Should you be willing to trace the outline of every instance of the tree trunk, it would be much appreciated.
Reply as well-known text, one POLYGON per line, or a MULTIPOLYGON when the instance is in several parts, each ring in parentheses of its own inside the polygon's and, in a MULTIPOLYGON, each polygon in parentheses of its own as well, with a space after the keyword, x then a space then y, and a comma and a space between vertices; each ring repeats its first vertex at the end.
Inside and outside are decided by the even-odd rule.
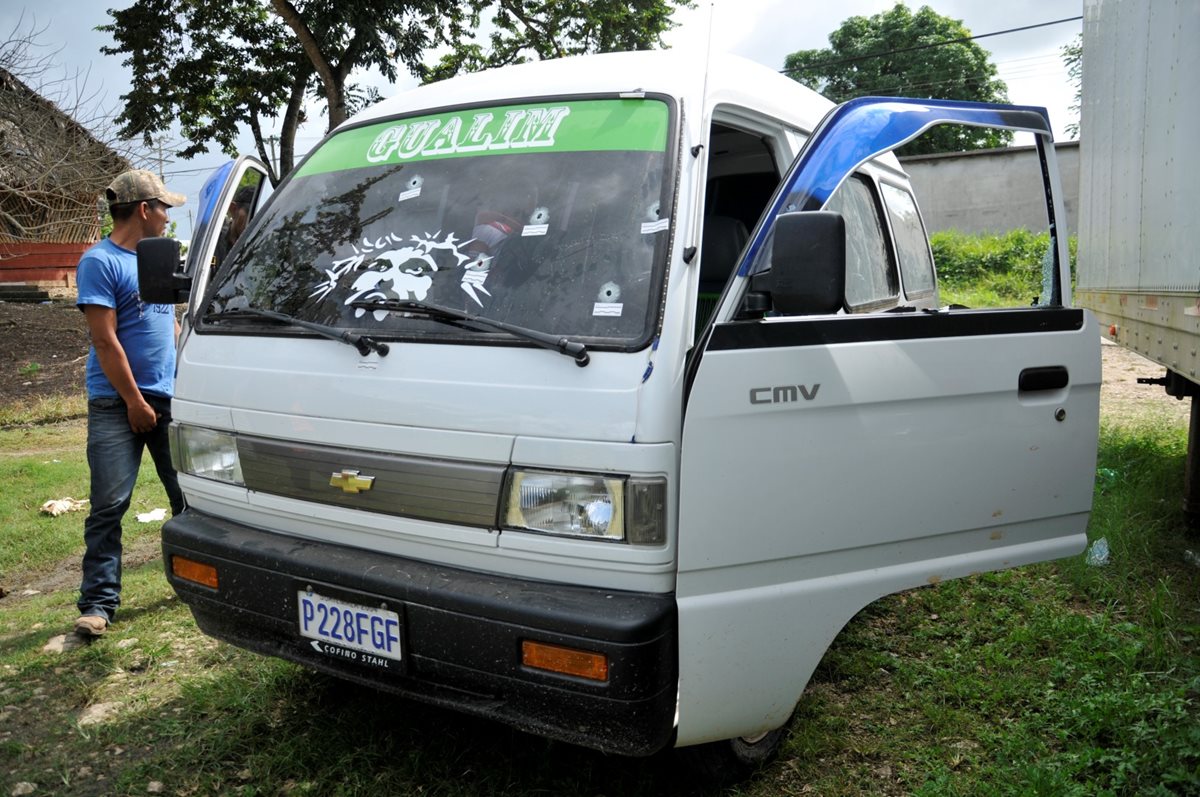
POLYGON ((299 12, 289 0, 272 0, 272 6, 276 13, 295 33, 305 53, 312 64, 324 87, 328 106, 328 131, 332 129, 346 119, 344 88, 344 79, 331 64, 299 12))
POLYGON ((294 168, 295 138, 298 127, 303 104, 305 89, 312 72, 306 69, 298 73, 293 84, 290 98, 283 117, 281 131, 279 169, 279 179, 281 180, 294 168))

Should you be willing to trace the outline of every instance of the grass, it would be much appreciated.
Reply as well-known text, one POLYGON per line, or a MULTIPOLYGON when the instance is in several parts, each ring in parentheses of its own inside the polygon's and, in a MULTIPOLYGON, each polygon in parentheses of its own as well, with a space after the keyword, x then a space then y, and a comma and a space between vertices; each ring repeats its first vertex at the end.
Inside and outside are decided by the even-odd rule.
MULTIPOLYGON (((949 582, 885 598, 862 611, 837 638, 809 686, 780 759, 732 795, 1200 795, 1200 570, 1185 554, 1200 551, 1200 541, 1183 535, 1178 506, 1185 443, 1183 429, 1149 420, 1103 425, 1091 539, 1106 538, 1112 554, 1104 567, 1087 566, 1083 557, 949 582)), ((109 635, 99 643, 62 653, 44 652, 47 641, 71 627, 75 583, 0 601, 0 795, 10 795, 20 782, 37 784, 34 794, 95 795, 173 794, 186 795, 671 795, 690 791, 669 755, 639 761, 612 757, 526 735, 504 726, 389 697, 215 642, 201 635, 162 577, 159 558, 126 569, 123 613, 109 635), (88 724, 86 713, 108 705, 113 713, 103 722, 88 724)), ((86 487, 82 425, 76 422, 0 430, 0 472, 8 488, 0 497, 0 562, 6 586, 56 573, 79 558, 82 515, 40 516, 36 509, 45 498, 82 494, 86 487)), ((148 460, 136 495, 141 508, 166 505, 148 460)), ((126 537, 134 545, 151 545, 159 526, 129 520, 126 537)))
POLYGON ((11 404, 0 406, 0 430, 19 429, 24 426, 51 424, 86 417, 87 411, 86 397, 82 393, 81 394, 59 395, 15 402, 11 404))
MULTIPOLYGON (((41 572, 79 551, 82 539, 82 513, 68 513, 54 517, 39 511, 46 500, 68 497, 82 499, 88 496, 89 476, 84 452, 87 427, 82 421, 67 423, 0 430, 0 482, 6 486, 0 493, 0 514, 6 539, 21 543, 0 545, 0 582, 9 586, 26 581, 29 575, 41 572)), ((144 467, 140 474, 133 505, 125 523, 127 545, 152 532, 146 525, 137 523, 132 516, 158 506, 168 506, 152 467, 144 467)))
POLYGON ((824 660, 802 704, 803 714, 787 751, 804 764, 803 778, 817 794, 881 793, 881 770, 888 772, 897 793, 937 795, 1044 794, 1200 794, 1200 601, 1200 570, 1184 557, 1189 543, 1178 524, 1178 489, 1182 479, 1183 435, 1179 428, 1109 426, 1102 431, 1099 466, 1116 474, 1097 495, 1089 537, 1106 537, 1113 553, 1107 566, 1090 567, 1080 558, 957 581, 888 598, 869 607, 842 634, 824 660))
MULTIPOLYGON (((969 235, 953 231, 941 231, 930 237, 938 272, 939 294, 943 304, 958 304, 973 308, 1031 306, 1041 293, 1042 262, 1049 246, 1049 234, 1037 235, 1021 228, 1004 234, 984 235, 969 235)), ((1075 274, 1076 240, 1070 237, 1068 244, 1071 274, 1075 274)))
POLYGON ((1039 294, 1040 282, 1031 280, 1027 274, 1021 273, 992 274, 966 284, 960 284, 951 282, 943 283, 939 290, 939 294, 942 304, 949 305, 956 304, 971 308, 1000 307, 1026 307, 1032 305, 1039 294))

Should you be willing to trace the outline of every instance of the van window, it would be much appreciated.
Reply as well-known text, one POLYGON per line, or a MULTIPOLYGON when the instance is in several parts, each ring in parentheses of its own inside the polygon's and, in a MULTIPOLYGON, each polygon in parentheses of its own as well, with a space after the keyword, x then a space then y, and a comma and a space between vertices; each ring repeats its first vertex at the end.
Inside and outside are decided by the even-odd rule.
POLYGON ((231 199, 224 218, 213 257, 215 264, 223 263, 245 230, 257 207, 261 205, 263 197, 262 186, 270 182, 263 179, 265 175, 253 168, 248 168, 243 175, 231 199))
POLYGON ((890 221, 897 252, 905 295, 910 298, 925 296, 933 292, 935 284, 932 256, 914 197, 907 190, 882 182, 881 191, 890 221))
POLYGON ((869 180, 861 175, 855 175, 845 181, 830 198, 824 209, 840 213, 845 220, 846 236, 846 274, 845 297, 850 312, 860 312, 876 309, 885 304, 893 303, 898 295, 898 278, 877 202, 869 180))
MULTIPOLYGON (((498 343, 514 340, 507 334, 352 306, 356 301, 389 300, 424 301, 537 330, 630 349, 647 343, 655 329, 671 221, 668 145, 672 111, 666 102, 652 99, 607 99, 479 108, 375 123, 337 133, 313 153, 259 214, 214 281, 206 312, 256 307, 383 338, 425 340, 492 338, 498 343)), ((250 322, 232 317, 207 326, 216 332, 237 324, 244 334, 250 322)))
POLYGON ((766 208, 781 179, 780 169, 772 151, 772 139, 763 135, 714 122, 711 130, 706 179, 705 210, 703 219, 699 285, 695 330, 697 338, 715 309, 721 292, 737 264, 737 258, 748 241, 749 234, 766 208))

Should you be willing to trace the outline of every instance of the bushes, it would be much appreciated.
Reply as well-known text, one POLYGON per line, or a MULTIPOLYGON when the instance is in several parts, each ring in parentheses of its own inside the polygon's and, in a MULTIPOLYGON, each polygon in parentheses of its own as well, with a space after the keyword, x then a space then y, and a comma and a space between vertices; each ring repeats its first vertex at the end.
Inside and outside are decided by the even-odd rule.
MULTIPOLYGON (((1024 229, 1016 229, 1003 234, 970 235, 955 231, 936 232, 930 238, 944 302, 965 304, 973 307, 1024 305, 1031 304, 1041 291, 1042 260, 1049 246, 1049 233, 1036 234, 1024 229)), ((1074 282, 1076 252, 1076 239, 1070 238, 1068 242, 1072 278, 1074 282)))

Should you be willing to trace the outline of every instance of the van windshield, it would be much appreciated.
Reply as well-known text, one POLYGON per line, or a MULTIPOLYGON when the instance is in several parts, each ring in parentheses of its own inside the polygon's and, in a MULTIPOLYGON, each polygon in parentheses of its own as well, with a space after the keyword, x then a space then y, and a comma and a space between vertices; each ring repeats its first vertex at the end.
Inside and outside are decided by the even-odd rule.
MULTIPOLYGON (((415 300, 461 310, 516 325, 628 350, 647 344, 655 328, 670 232, 669 106, 655 99, 600 99, 479 108, 370 124, 335 134, 312 154, 262 211, 217 272, 201 316, 248 308, 279 312, 304 320, 391 339, 510 339, 492 330, 450 326, 421 318, 363 307, 370 300, 415 300)), ((206 325, 212 331, 254 332, 247 321, 226 320, 206 325)))

